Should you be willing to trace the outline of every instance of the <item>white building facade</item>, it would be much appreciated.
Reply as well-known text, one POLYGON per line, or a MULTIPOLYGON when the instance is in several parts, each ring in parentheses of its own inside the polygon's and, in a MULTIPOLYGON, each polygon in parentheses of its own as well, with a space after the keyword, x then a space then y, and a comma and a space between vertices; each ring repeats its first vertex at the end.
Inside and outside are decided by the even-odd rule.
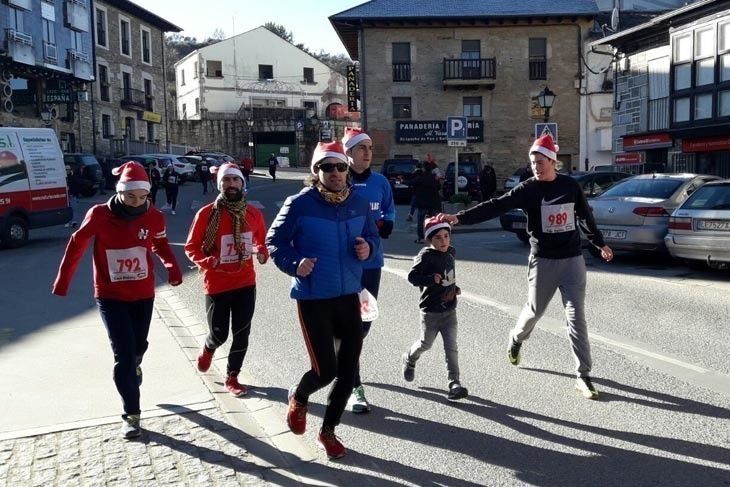
POLYGON ((237 118, 262 118, 255 113, 267 113, 266 118, 275 118, 271 114, 280 114, 281 118, 292 119, 315 116, 325 118, 330 110, 346 105, 346 78, 331 68, 262 26, 192 52, 175 64, 177 96, 177 118, 191 120, 237 118))

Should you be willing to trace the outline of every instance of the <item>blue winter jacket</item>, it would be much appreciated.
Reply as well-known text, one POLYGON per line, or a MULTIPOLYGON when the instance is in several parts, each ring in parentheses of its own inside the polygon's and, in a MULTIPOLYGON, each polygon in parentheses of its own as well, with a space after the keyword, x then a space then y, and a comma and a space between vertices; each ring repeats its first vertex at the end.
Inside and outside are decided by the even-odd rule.
POLYGON ((290 296, 296 300, 326 299, 360 292, 363 263, 375 258, 379 253, 380 241, 375 223, 370 213, 368 201, 353 192, 342 204, 334 205, 326 202, 317 189, 308 186, 296 195, 288 197, 266 235, 266 244, 274 263, 280 270, 293 277, 290 296), (364 238, 370 246, 369 258, 362 262, 357 259, 354 248, 356 236, 364 238), (296 276, 296 269, 303 258, 317 258, 312 272, 306 277, 296 276))
MULTIPOLYGON (((369 202, 371 214, 376 222, 379 220, 387 220, 394 223, 395 217, 395 207, 393 199, 392 190, 389 182, 386 177, 379 173, 372 172, 364 182, 353 180, 353 190, 368 200, 369 202)), ((383 246, 374 258, 364 263, 364 269, 382 268, 384 264, 383 246)))

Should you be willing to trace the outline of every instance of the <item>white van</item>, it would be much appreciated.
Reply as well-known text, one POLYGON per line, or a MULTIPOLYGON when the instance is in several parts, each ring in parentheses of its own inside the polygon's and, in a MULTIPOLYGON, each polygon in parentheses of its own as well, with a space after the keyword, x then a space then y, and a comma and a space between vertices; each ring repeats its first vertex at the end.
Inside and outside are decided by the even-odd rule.
POLYGON ((23 245, 27 242, 29 229, 64 224, 71 221, 73 213, 70 207, 63 155, 54 130, 42 128, 18 128, 0 127, 0 242, 6 247, 15 248, 23 245))

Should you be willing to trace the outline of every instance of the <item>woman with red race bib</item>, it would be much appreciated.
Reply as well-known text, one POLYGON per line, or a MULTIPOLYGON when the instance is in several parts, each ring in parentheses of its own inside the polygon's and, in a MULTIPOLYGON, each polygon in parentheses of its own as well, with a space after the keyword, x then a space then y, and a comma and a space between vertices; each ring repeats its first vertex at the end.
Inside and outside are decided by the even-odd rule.
POLYGON ((147 340, 152 314, 155 292, 154 266, 153 253, 157 255, 168 271, 170 284, 176 286, 182 282, 182 273, 167 239, 164 215, 148 201, 150 184, 144 167, 135 162, 127 162, 112 172, 120 177, 116 187, 117 193, 106 203, 92 206, 78 230, 71 236, 52 289, 53 294, 65 297, 80 260, 92 239, 94 243, 93 258, 95 298, 108 334, 114 356, 114 381, 123 403, 121 434, 126 439, 140 436, 140 387, 142 380, 141 363, 148 346, 147 340))

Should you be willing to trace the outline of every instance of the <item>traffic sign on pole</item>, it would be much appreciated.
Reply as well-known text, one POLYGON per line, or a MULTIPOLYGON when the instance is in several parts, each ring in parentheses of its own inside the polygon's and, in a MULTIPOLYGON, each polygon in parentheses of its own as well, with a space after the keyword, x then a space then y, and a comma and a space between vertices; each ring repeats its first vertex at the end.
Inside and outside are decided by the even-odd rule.
POLYGON ((458 147, 467 147, 467 121, 466 117, 450 116, 452 117, 447 117, 447 143, 449 147, 455 147, 454 168, 454 194, 459 193, 459 162, 458 147))
POLYGON ((556 144, 558 141, 558 123, 535 123, 535 139, 547 134, 551 135, 552 139, 556 144))

